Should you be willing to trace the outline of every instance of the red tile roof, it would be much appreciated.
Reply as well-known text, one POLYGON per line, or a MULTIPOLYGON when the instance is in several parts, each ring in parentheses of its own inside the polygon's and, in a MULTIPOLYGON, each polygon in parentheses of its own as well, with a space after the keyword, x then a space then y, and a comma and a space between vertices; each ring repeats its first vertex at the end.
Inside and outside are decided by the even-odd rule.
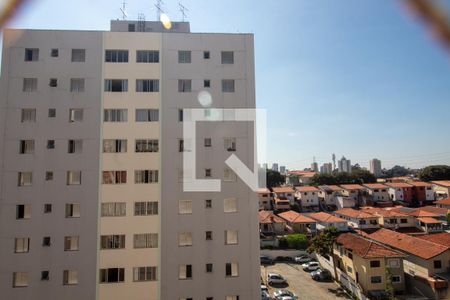
POLYGON ((442 200, 440 200, 435 202, 436 205, 450 205, 450 197, 442 200))
POLYGON ((432 242, 438 244, 445 246, 450 248, 450 233, 436 233, 438 234, 434 234, 417 236, 418 238, 432 242))
POLYGON ((387 189, 387 188, 384 184, 376 183, 367 183, 369 184, 364 184, 364 186, 370 189, 387 189))
POLYGON ((422 210, 428 212, 430 212, 436 214, 440 216, 447 216, 448 213, 450 213, 450 210, 446 208, 442 208, 433 206, 423 206, 425 207, 418 208, 418 210, 422 210))
POLYGON ((287 199, 274 198, 275 203, 281 202, 285 202, 289 203, 290 201, 287 199))
POLYGON ((327 213, 323 212, 320 212, 316 213, 312 213, 307 216, 318 221, 326 223, 335 223, 344 222, 346 223, 347 221, 343 219, 327 213))
POLYGON ((407 182, 411 185, 418 187, 432 187, 432 184, 428 183, 429 182, 418 181, 414 181, 412 182, 407 182))
POLYGON ((416 219, 426 224, 436 224, 441 223, 441 222, 433 218, 429 217, 420 217, 416 219))
POLYGON ((315 192, 319 191, 319 189, 313 186, 301 186, 294 188, 299 192, 315 192))
POLYGON ((292 211, 288 211, 278 214, 278 216, 292 223, 315 223, 316 221, 305 216, 296 212, 291 210, 292 211))
POLYGON ((362 219, 363 218, 374 218, 377 216, 373 216, 373 215, 363 211, 364 210, 357 210, 350 208, 345 208, 335 211, 335 214, 338 214, 352 218, 362 219))
POLYGON ((285 223, 285 220, 277 216, 271 211, 259 211, 259 223, 264 224, 281 223, 285 223))
POLYGON ((272 188, 273 192, 278 193, 294 193, 294 189, 292 187, 288 186, 284 186, 282 187, 274 187, 272 188))
POLYGON ((363 190, 364 188, 364 187, 358 184, 344 184, 339 186, 342 187, 340 188, 347 190, 363 190))
POLYGON ((407 217, 408 215, 404 213, 399 212, 395 210, 381 208, 369 207, 362 207, 361 210, 370 214, 386 217, 407 217))
POLYGON ((450 187, 450 180, 441 180, 439 181, 432 181, 432 183, 438 185, 446 187, 450 187))
POLYGON ((399 182, 394 182, 390 183, 386 183, 385 185, 389 187, 396 188, 412 188, 412 185, 408 184, 409 183, 399 182))
POLYGON ((342 234, 338 237, 336 242, 341 245, 347 249, 352 250, 353 254, 355 254, 363 258, 373 258, 396 257, 404 257, 404 255, 400 252, 392 249, 388 247, 377 242, 372 241, 352 233, 346 233, 342 234))
POLYGON ((335 191, 340 191, 343 189, 337 185, 321 185, 323 186, 319 186, 319 189, 326 191, 329 190, 334 191, 337 192, 335 191))
POLYGON ((389 246, 405 252, 427 260, 445 252, 449 250, 449 247, 438 244, 425 240, 405 234, 392 231, 387 229, 382 228, 369 235, 369 238, 389 246))
POLYGON ((267 188, 261 188, 257 190, 257 193, 262 194, 270 193, 270 190, 267 188))

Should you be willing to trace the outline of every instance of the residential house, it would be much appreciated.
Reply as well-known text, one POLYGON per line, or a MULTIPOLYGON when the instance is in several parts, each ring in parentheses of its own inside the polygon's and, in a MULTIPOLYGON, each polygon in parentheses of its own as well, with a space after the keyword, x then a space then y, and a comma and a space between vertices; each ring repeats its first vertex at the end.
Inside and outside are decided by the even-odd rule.
POLYGON ((345 208, 353 208, 357 206, 357 200, 356 202, 353 198, 344 196, 341 194, 336 196, 336 208, 337 210, 345 208))
POLYGON ((387 267, 390 271, 391 275, 391 280, 395 294, 403 294, 405 290, 405 285, 403 264, 404 254, 388 247, 378 242, 373 241, 353 233, 344 233, 339 236, 336 241, 333 252, 335 256, 338 269, 343 273, 350 277, 353 282, 361 288, 365 295, 373 299, 377 297, 386 295, 388 281, 386 271, 387 267))
POLYGON ((295 191, 295 196, 297 200, 300 204, 302 208, 302 209, 311 210, 318 210, 319 206, 319 189, 313 186, 298 186, 300 187, 295 187, 296 193, 295 191))
POLYGON ((450 180, 441 180, 439 181, 434 181, 430 182, 433 184, 433 189, 435 193, 436 199, 439 200, 444 199, 450 197, 450 180))
POLYGON ((312 219, 294 211, 290 210, 279 214, 277 215, 287 221, 286 222, 286 223, 294 232, 307 234, 308 233, 315 233, 316 231, 316 221, 312 219))
POLYGON ((259 211, 259 218, 260 232, 265 235, 277 235, 284 234, 286 230, 286 221, 280 217, 276 215, 271 211, 267 211, 261 210, 263 211, 259 211))
POLYGON ((421 181, 414 181, 408 183, 413 186, 412 191, 413 193, 413 197, 414 201, 418 201, 421 205, 431 204, 430 203, 435 200, 435 194, 433 189, 433 185, 429 183, 421 181))
POLYGON ((344 232, 348 231, 348 225, 347 221, 341 218, 335 216, 328 213, 323 212, 319 212, 317 213, 313 213, 306 215, 310 218, 316 221, 316 227, 318 231, 322 230, 326 228, 333 227, 337 228, 339 232, 344 232))
POLYGON ((431 206, 424 206, 416 209, 421 211, 433 213, 437 216, 433 217, 442 221, 447 221, 447 216, 450 212, 450 208, 431 206))
POLYGON ((391 209, 370 207, 364 207, 360 210, 378 217, 378 221, 381 227, 392 229, 409 228, 416 226, 416 221, 414 217, 405 213, 399 212, 391 209))
POLYGON ((277 198, 281 200, 288 200, 291 205, 294 204, 294 200, 295 200, 294 196, 295 192, 293 188, 289 186, 284 186, 280 187, 272 187, 272 190, 274 194, 274 198, 277 198))
POLYGON ((257 194, 258 192, 259 208, 261 210, 271 210, 272 201, 271 198, 271 193, 269 189, 265 188, 260 188, 262 189, 258 189, 257 194))
POLYGON ((291 206, 290 205, 290 201, 287 199, 280 198, 274 197, 273 200, 273 209, 276 211, 285 211, 290 210, 291 206))
POLYGON ((386 186, 388 186, 389 195, 391 200, 393 201, 397 201, 406 202, 404 203, 412 204, 413 200, 413 186, 407 183, 401 182, 392 182, 390 183, 386 183, 386 186))
POLYGON ((366 188, 358 184, 344 184, 339 186, 342 188, 342 195, 351 199, 354 200, 357 206, 364 206, 365 204, 366 188))
MULTIPOLYGON (((414 226, 422 232, 430 233, 437 232, 441 232, 443 229, 443 224, 442 224, 444 220, 441 213, 435 212, 422 208, 413 208, 403 207, 399 206, 391 209, 393 211, 405 214, 414 218, 415 225, 414 226)), ((407 233, 413 233, 412 231, 407 233)))
POLYGON ((343 219, 347 220, 349 227, 360 229, 376 229, 380 227, 380 225, 378 222, 378 217, 363 211, 364 210, 357 210, 350 208, 344 208, 334 212, 334 215, 343 219))
POLYGON ((327 205, 336 206, 336 201, 338 194, 339 196, 342 190, 343 189, 336 185, 323 185, 318 187, 319 189, 319 201, 326 204, 327 205))
POLYGON ((420 237, 416 237, 382 228, 377 231, 368 235, 368 238, 377 241, 394 249, 401 251, 407 255, 404 259, 403 263, 405 274, 405 279, 423 295, 429 298, 436 299, 448 299, 447 286, 448 288, 448 272, 450 265, 450 256, 449 245, 444 245, 435 241, 429 241, 420 237))
POLYGON ((433 233, 442 232, 443 230, 443 226, 442 222, 434 218, 430 217, 420 217, 416 219, 416 227, 427 233, 433 233))
POLYGON ((369 183, 367 184, 363 184, 364 188, 365 187, 369 197, 368 197, 371 201, 372 203, 385 202, 391 202, 390 199, 388 191, 388 187, 383 184, 377 183, 369 183))
POLYGON ((435 201, 436 207, 441 208, 450 209, 450 197, 448 197, 448 198, 436 201, 436 203, 435 201))

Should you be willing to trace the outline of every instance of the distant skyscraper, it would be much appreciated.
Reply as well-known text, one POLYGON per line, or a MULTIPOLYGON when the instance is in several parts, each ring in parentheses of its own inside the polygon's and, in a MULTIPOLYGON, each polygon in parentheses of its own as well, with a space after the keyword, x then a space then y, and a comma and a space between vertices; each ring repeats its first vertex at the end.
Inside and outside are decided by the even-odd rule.
POLYGON ((280 166, 280 168, 279 169, 281 174, 285 174, 286 172, 286 166, 280 166))
POLYGON ((325 174, 332 174, 333 169, 331 168, 333 168, 332 163, 324 163, 320 168, 320 173, 325 174))
POLYGON ((273 163, 272 165, 272 169, 273 171, 277 171, 278 173, 279 169, 278 163, 273 163))
POLYGON ((338 171, 341 172, 351 172, 351 160, 347 160, 344 156, 338 161, 338 171))
POLYGON ((314 172, 318 172, 318 164, 317 162, 313 162, 311 165, 311 170, 314 172))
POLYGON ((336 157, 334 153, 332 155, 333 166, 332 164, 333 172, 336 168, 336 157))
POLYGON ((381 168, 381 160, 375 158, 369 161, 370 171, 375 177, 379 177, 382 175, 381 168))
POLYGON ((263 169, 267 170, 268 168, 268 164, 267 163, 263 163, 262 165, 263 169))

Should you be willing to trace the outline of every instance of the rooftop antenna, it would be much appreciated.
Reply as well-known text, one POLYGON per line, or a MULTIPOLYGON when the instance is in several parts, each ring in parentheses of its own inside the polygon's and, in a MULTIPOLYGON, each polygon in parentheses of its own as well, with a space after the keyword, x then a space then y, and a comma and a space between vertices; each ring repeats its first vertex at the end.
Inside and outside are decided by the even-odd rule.
POLYGON ((120 10, 122 13, 122 19, 125 20, 126 20, 127 15, 126 12, 126 4, 128 4, 124 1, 123 1, 122 5, 122 9, 121 7, 120 10))
POLYGON ((164 5, 164 2, 161 0, 157 0, 155 5, 154 6, 156 7, 157 11, 157 21, 160 21, 161 15, 161 13, 165 13, 164 12, 162 9, 162 5, 164 5))
POLYGON ((179 3, 179 9, 182 15, 182 22, 184 22, 186 17, 187 17, 186 11, 189 11, 189 9, 184 6, 180 1, 179 3))
POLYGON ((139 13, 138 16, 138 32, 145 32, 145 15, 143 13, 139 13))

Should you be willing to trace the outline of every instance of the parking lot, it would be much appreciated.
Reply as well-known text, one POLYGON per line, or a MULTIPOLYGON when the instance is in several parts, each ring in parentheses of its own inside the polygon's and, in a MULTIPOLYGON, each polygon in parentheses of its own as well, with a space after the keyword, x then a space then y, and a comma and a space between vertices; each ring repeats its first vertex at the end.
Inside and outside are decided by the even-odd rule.
POLYGON ((324 282, 318 282, 313 280, 308 272, 303 271, 300 264, 290 263, 276 263, 278 264, 267 266, 261 266, 261 275, 266 283, 267 273, 278 273, 288 280, 288 287, 279 286, 273 287, 266 284, 269 289, 271 296, 276 289, 287 289, 295 293, 300 300, 321 300, 344 299, 350 299, 337 284, 332 281, 324 282))

